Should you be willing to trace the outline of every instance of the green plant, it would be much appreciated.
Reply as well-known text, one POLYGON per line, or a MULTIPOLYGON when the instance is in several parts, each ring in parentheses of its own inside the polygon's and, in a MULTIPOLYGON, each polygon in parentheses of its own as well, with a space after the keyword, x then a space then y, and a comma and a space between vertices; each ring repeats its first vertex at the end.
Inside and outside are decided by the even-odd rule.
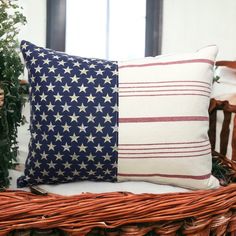
POLYGON ((0 189, 9 186, 8 170, 12 165, 16 159, 17 155, 17 128, 20 124, 22 118, 21 113, 22 104, 23 102, 21 94, 19 92, 19 76, 23 71, 23 65, 21 62, 19 54, 19 44, 17 38, 19 31, 19 27, 25 23, 26 19, 21 12, 21 9, 15 1, 5 0, 0 0, 0 86, 4 91, 4 104, 2 108, 0 108, 0 189))

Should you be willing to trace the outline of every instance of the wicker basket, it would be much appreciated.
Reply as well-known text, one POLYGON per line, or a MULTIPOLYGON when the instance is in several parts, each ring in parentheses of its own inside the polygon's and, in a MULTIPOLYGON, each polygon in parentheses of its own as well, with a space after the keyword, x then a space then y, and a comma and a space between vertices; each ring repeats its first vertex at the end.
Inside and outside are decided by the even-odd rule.
MULTIPOLYGON (((10 233, 15 236, 42 235, 74 235, 78 236, 87 235, 127 236, 158 235, 172 236, 177 235, 199 236, 212 235, 236 235, 236 184, 233 183, 236 178, 236 163, 227 159, 223 155, 213 151, 213 157, 223 168, 227 170, 224 174, 224 179, 221 179, 221 183, 230 182, 228 186, 223 186, 216 190, 203 190, 184 193, 160 194, 135 194, 124 192, 116 192, 97 194, 86 193, 75 196, 63 196, 51 194, 44 196, 22 191, 12 191, 8 190, 0 193, 0 236, 6 235, 10 233)), ((225 102, 220 102, 212 100, 210 108, 211 119, 210 120, 210 131, 209 133, 212 145, 214 147, 215 136, 216 109, 222 109, 232 112, 236 111, 235 107, 231 107, 225 102)))

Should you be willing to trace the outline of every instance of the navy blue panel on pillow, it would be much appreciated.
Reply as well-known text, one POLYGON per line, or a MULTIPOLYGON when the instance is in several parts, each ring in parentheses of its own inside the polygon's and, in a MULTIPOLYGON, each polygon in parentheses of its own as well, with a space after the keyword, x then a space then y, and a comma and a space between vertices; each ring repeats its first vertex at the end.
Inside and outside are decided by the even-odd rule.
POLYGON ((118 116, 118 93, 117 89, 118 77, 118 69, 117 62, 95 59, 82 58, 65 54, 48 49, 38 47, 26 41, 22 41, 21 48, 29 74, 31 113, 30 124, 31 140, 29 146, 29 153, 26 163, 24 176, 18 178, 18 187, 41 184, 48 184, 68 182, 82 180, 105 181, 116 181, 117 175, 118 116))

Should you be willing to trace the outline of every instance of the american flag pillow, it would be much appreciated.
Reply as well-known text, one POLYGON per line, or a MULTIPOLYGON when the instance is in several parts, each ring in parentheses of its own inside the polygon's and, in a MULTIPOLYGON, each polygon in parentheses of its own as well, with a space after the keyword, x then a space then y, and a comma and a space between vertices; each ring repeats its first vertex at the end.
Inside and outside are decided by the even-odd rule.
POLYGON ((195 53, 178 55, 153 57, 123 62, 110 61, 77 57, 36 46, 24 40, 20 46, 29 72, 31 115, 29 154, 26 162, 24 175, 18 179, 18 187, 30 185, 59 183, 83 180, 104 181, 117 181, 136 180, 175 185, 196 189, 214 188, 218 186, 218 182, 211 174, 211 149, 207 133, 209 120, 208 113, 209 100, 211 91, 212 69, 217 51, 215 46, 207 47, 195 53))

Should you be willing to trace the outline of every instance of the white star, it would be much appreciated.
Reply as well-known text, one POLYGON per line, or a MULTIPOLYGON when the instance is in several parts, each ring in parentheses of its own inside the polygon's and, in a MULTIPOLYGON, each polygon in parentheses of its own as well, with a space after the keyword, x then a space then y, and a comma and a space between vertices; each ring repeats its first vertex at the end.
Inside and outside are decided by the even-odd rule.
POLYGON ((80 165, 79 163, 80 169, 87 169, 87 163, 86 165, 83 161, 80 165))
POLYGON ((40 57, 44 57, 46 55, 44 54, 46 53, 42 52, 37 55, 40 57))
POLYGON ((25 41, 25 43, 21 45, 22 50, 23 49, 26 49, 28 45, 26 43, 25 41))
POLYGON ((112 136, 109 136, 108 134, 102 138, 104 139, 104 142, 106 142, 110 143, 112 138, 112 136))
POLYGON ((63 77, 59 74, 56 76, 55 77, 55 81, 58 82, 62 82, 63 77))
POLYGON ((50 178, 51 181, 56 182, 58 181, 58 178, 54 176, 50 178))
POLYGON ((118 125, 116 123, 115 126, 112 126, 113 132, 114 134, 114 132, 118 132, 118 125))
POLYGON ((56 163, 55 163, 51 161, 49 162, 51 163, 47 163, 48 167, 54 169, 55 169, 56 163))
POLYGON ((54 87, 56 86, 52 85, 52 83, 50 83, 47 87, 48 91, 54 91, 54 87))
POLYGON ((78 136, 74 133, 71 137, 70 135, 71 142, 77 142, 77 141, 79 137, 80 136, 78 136))
POLYGON ((60 169, 56 172, 58 176, 64 176, 64 172, 60 169))
POLYGON ((65 65, 65 61, 63 60, 62 60, 58 62, 58 64, 64 66, 65 65))
POLYGON ((82 152, 86 152, 87 147, 83 144, 79 145, 81 146, 77 146, 79 147, 79 151, 82 152))
POLYGON ((88 170, 88 175, 95 175, 96 172, 92 170, 90 170, 89 172, 88 170))
POLYGON ((111 103, 111 101, 112 97, 107 94, 108 95, 104 96, 103 95, 104 103, 108 102, 111 103))
POLYGON ((96 87, 93 87, 96 89, 96 93, 100 93, 98 92, 102 93, 104 88, 105 87, 101 87, 100 84, 96 87))
POLYGON ((49 110, 53 111, 53 110, 55 106, 56 105, 52 105, 51 101, 48 105, 46 105, 48 109, 49 112, 49 110))
POLYGON ((106 169, 106 170, 102 172, 105 174, 110 175, 111 173, 112 172, 108 169, 106 169))
POLYGON ((40 106, 38 102, 36 105, 35 103, 35 108, 37 112, 37 110, 40 111, 41 105, 40 106))
POLYGON ((49 74, 50 72, 55 73, 55 70, 58 69, 53 66, 49 67, 48 66, 49 74))
POLYGON ((84 57, 83 62, 88 63, 89 63, 89 60, 85 58, 84 57))
POLYGON ((72 69, 69 67, 65 67, 67 68, 63 68, 64 72, 64 74, 69 73, 70 74, 72 69))
POLYGON ((88 161, 94 161, 95 156, 94 156, 90 153, 87 157, 88 161))
POLYGON ((94 102, 95 96, 92 96, 92 94, 88 95, 90 96, 86 96, 86 97, 89 103, 90 102, 94 102))
POLYGON ((62 160, 63 155, 59 154, 61 153, 59 151, 56 155, 55 153, 56 160, 62 160))
POLYGON ((96 169, 102 169, 104 165, 105 164, 101 164, 99 161, 96 165, 95 163, 96 169))
POLYGON ((41 183, 42 183, 43 179, 42 181, 42 178, 38 177, 35 179, 38 184, 41 183))
POLYGON ((51 143, 46 146, 48 146, 48 150, 54 150, 54 149, 56 145, 53 145, 52 141, 51 143))
POLYGON ((106 116, 103 116, 104 122, 104 123, 109 122, 111 123, 112 121, 111 122, 112 116, 110 116, 107 112, 106 116))
POLYGON ((47 140, 48 135, 44 132, 42 135, 42 140, 47 140))
POLYGON ((78 120, 79 116, 77 116, 74 112, 72 116, 68 116, 71 118, 71 122, 75 121, 76 123, 78 120))
POLYGON ((104 70, 103 70, 100 69, 96 71, 96 75, 103 75, 104 70))
POLYGON ((72 147, 66 143, 64 144, 66 145, 62 145, 62 146, 64 150, 62 151, 70 151, 70 147, 72 147))
POLYGON ((86 112, 86 110, 87 106, 84 106, 83 102, 81 105, 82 106, 78 106, 79 110, 79 112, 83 112, 81 111, 86 112))
POLYGON ((96 133, 101 132, 102 134, 104 127, 99 124, 98 125, 98 126, 93 127, 96 129, 96 133))
POLYGON ((48 58, 43 60, 43 64, 49 64, 50 62, 50 60, 48 58))
POLYGON ((47 159, 48 155, 49 154, 44 153, 46 152, 44 151, 41 156, 41 159, 47 159))
POLYGON ((75 170, 72 171, 73 176, 77 176, 81 173, 79 171, 75 170))
POLYGON ((35 144, 36 148, 36 149, 40 149, 42 145, 38 140, 35 144))
POLYGON ((33 57, 31 60, 31 64, 34 65, 32 64, 36 64, 37 61, 38 60, 33 57))
POLYGON ((112 70, 112 76, 117 75, 118 75, 118 70, 114 70, 113 72, 112 70))
POLYGON ((96 177, 97 180, 101 179, 102 181, 103 177, 104 176, 99 175, 97 176, 96 177))
POLYGON ((112 93, 118 93, 119 91, 118 87, 117 86, 116 84, 112 89, 113 90, 112 93))
POLYGON ((90 115, 85 117, 89 120, 87 121, 90 122, 94 123, 95 122, 95 118, 97 118, 91 114, 93 113, 90 113, 90 115))
POLYGON ((81 63, 77 62, 74 62, 73 65, 75 67, 80 67, 81 63))
POLYGON ((72 164, 71 165, 68 161, 63 164, 65 169, 68 168, 69 169, 70 168, 72 164))
POLYGON ((116 162, 112 164, 112 168, 117 168, 117 163, 116 162))
POLYGON ((86 137, 88 141, 88 142, 92 142, 93 143, 95 138, 96 137, 92 136, 91 132, 90 135, 86 137))
POLYGON ((31 154, 32 157, 35 157, 36 154, 35 151, 32 151, 31 154))
POLYGON ((80 73, 81 75, 84 74, 86 75, 88 71, 89 70, 87 70, 84 68, 80 70, 80 73))
POLYGON ((71 106, 67 105, 67 104, 66 102, 63 106, 62 104, 63 112, 66 111, 68 111, 68 113, 71 106))
POLYGON ((105 67, 106 68, 111 69, 111 65, 110 64, 106 64, 105 67))
POLYGON ((55 59, 59 59, 59 56, 58 55, 54 55, 53 58, 55 59))
POLYGON ((100 102, 97 106, 93 106, 96 108, 96 112, 103 112, 104 106, 101 106, 100 102))
POLYGON ((113 112, 118 112, 119 110, 118 105, 116 103, 115 106, 112 106, 113 112))
POLYGON ((87 126, 84 126, 83 122, 80 127, 79 125, 78 127, 80 130, 80 132, 86 132, 87 126))
POLYGON ((79 88, 80 92, 85 92, 86 93, 87 86, 86 88, 86 85, 85 87, 83 83, 80 87, 79 85, 79 88))
POLYGON ((112 146, 113 153, 115 151, 118 151, 118 149, 117 145, 116 145, 112 146))
POLYGON ((41 173, 42 173, 43 176, 48 176, 49 174, 49 172, 44 169, 41 173))
POLYGON ((110 156, 107 152, 105 156, 102 156, 104 159, 105 162, 106 160, 109 161, 111 160, 111 154, 110 156))
POLYGON ((107 76, 107 77, 102 80, 104 80, 104 84, 108 83, 109 84, 110 84, 112 79, 107 76))
POLYGON ((99 144, 96 146, 93 147, 96 149, 96 152, 102 152, 103 146, 102 146, 99 144))
POLYGON ((45 113, 44 111, 42 115, 40 115, 42 120, 48 121, 47 120, 47 116, 49 116, 45 114, 45 113))
MULTIPOLYGON (((35 125, 37 129, 41 129, 42 126, 39 122, 35 125)), ((33 133, 32 135, 35 139, 36 137, 36 133, 33 133)))
POLYGON ((45 72, 41 77, 40 75, 41 81, 45 81, 46 83, 48 76, 45 75, 45 72))
POLYGON ((66 131, 68 131, 68 133, 71 126, 69 126, 66 122, 64 126, 62 126, 63 128, 64 133, 66 131))
POLYGON ((58 111, 56 115, 54 115, 55 119, 55 121, 61 121, 61 118, 64 116, 60 115, 60 113, 58 111))
POLYGON ((59 131, 56 135, 54 135, 56 141, 62 141, 62 137, 64 136, 60 135, 59 131))
POLYGON ((24 53, 28 56, 29 56, 33 53, 29 50, 24 53))
POLYGON ((39 66, 35 67, 35 73, 38 73, 36 72, 40 73, 42 69, 43 68, 38 65, 39 66))
POLYGON ((73 77, 69 77, 71 78, 71 82, 76 82, 77 83, 79 79, 79 78, 74 75, 73 77))
POLYGON ((31 78, 30 78, 32 82, 35 82, 35 76, 32 76, 31 74, 31 78))
POLYGON ((68 96, 71 98, 71 102, 75 101, 76 103, 79 96, 76 96, 74 92, 72 96, 68 96))
POLYGON ((72 153, 74 154, 70 156, 72 160, 78 160, 79 156, 74 153, 72 153))
POLYGON ((35 87, 35 91, 40 91, 41 86, 37 83, 35 87))
POLYGON ((38 46, 37 48, 36 46, 35 51, 40 52, 41 50, 38 46))
POLYGON ((60 101, 61 103, 61 99, 63 96, 58 93, 55 95, 54 94, 55 101, 60 101))
POLYGON ((95 81, 95 77, 94 79, 91 75, 88 79, 87 77, 88 83, 93 83, 94 85, 95 81))
POLYGON ((96 67, 95 64, 91 64, 89 67, 89 68, 93 68, 94 69, 96 67))
POLYGON ((54 126, 51 121, 48 126, 47 124, 48 130, 49 132, 50 130, 54 131, 55 124, 54 126))
POLYGON ((41 163, 37 160, 33 163, 35 164, 35 168, 40 168, 41 163))
POLYGON ((71 86, 68 86, 67 83, 66 84, 62 86, 63 90, 63 92, 68 91, 66 92, 70 92, 70 90, 71 86))

